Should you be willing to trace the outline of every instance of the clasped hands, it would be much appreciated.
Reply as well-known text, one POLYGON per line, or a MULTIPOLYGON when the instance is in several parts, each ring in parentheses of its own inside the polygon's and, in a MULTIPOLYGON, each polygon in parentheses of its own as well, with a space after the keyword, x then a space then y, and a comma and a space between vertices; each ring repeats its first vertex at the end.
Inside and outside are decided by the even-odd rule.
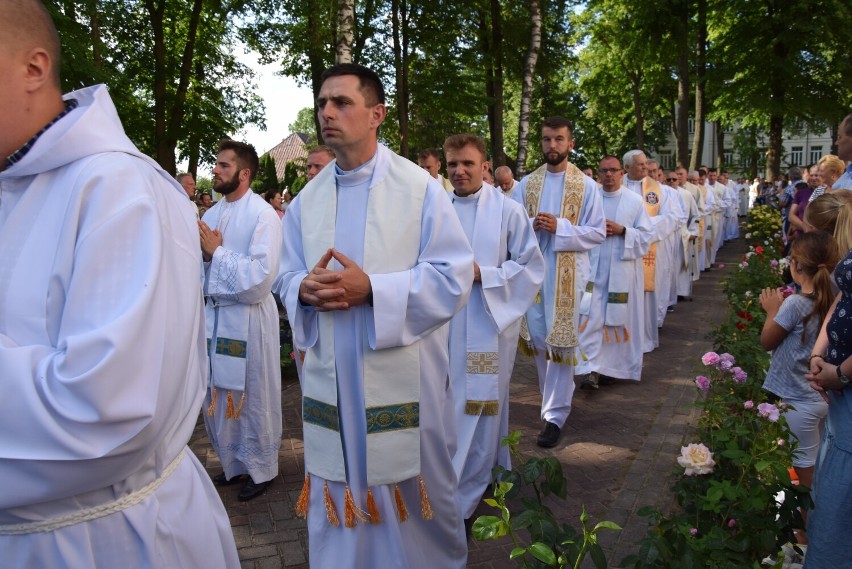
POLYGON ((300 284, 299 297, 302 304, 315 307, 317 311, 324 312, 338 310, 347 310, 351 307, 366 303, 372 291, 370 279, 366 273, 353 261, 338 251, 330 248, 321 258, 300 284), (339 262, 343 270, 332 270, 327 268, 332 258, 339 262))
POLYGON ((809 381, 812 388, 819 392, 827 404, 829 401, 826 390, 840 390, 845 387, 837 375, 837 366, 826 362, 820 357, 814 357, 810 363, 810 373, 805 375, 805 379, 809 381))

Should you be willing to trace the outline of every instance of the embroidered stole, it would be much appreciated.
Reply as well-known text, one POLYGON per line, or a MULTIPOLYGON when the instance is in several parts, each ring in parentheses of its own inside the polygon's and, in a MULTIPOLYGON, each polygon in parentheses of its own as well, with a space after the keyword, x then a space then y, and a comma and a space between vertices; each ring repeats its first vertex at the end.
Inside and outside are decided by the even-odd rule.
MULTIPOLYGON (((247 353, 249 334, 250 305, 209 296, 205 305, 207 349, 210 364, 209 385, 211 400, 207 410, 208 415, 214 415, 220 391, 224 391, 226 398, 226 419, 239 420, 244 404, 246 393, 247 353), (241 392, 240 401, 235 404, 233 395, 234 391, 241 392)), ((249 194, 232 204, 222 200, 219 205, 209 209, 204 220, 212 229, 218 229, 223 235, 223 249, 243 255, 248 252, 254 232, 258 204, 254 202, 254 194, 249 194)), ((213 268, 212 264, 207 271, 204 284, 205 294, 213 268)), ((218 271, 234 268, 221 266, 218 271)), ((264 207, 268 205, 261 201, 264 207)))
MULTIPOLYGON (((576 251, 556 251, 556 276, 552 325, 545 340, 548 360, 567 365, 574 362, 573 350, 578 344, 578 314, 575 308, 576 251)), ((569 161, 565 174, 561 208, 559 217, 567 219, 573 226, 578 223, 585 196, 584 173, 569 161)), ((525 207, 530 218, 535 217, 539 212, 539 207, 547 167, 543 165, 529 175, 526 185, 525 207)), ((522 318, 519 347, 522 351, 528 354, 535 353, 528 327, 526 316, 522 318)))
MULTIPOLYGON (((634 261, 622 261, 619 255, 615 255, 610 260, 604 319, 603 318, 604 336, 607 343, 611 341, 608 328, 612 329, 613 337, 616 342, 629 341, 630 335, 626 326, 628 315, 628 305, 629 291, 632 285, 633 265, 634 261)), ((591 249, 590 258, 590 274, 592 279, 588 282, 580 304, 580 315, 586 317, 581 324, 580 331, 584 330, 590 319, 594 289, 594 282, 601 259, 601 246, 591 249)), ((632 228, 632 224, 638 211, 638 204, 629 212, 630 202, 622 197, 619 201, 615 217, 617 222, 632 228)), ((620 239, 624 243, 625 237, 607 237, 607 239, 620 239)), ((621 192, 633 192, 624 187, 621 192)))
MULTIPOLYGON (((420 378, 420 341, 407 346, 377 350, 370 349, 365 338, 362 348, 363 358, 364 410, 367 428, 367 514, 355 505, 347 483, 345 511, 347 528, 356 525, 353 516, 379 524, 378 515, 369 486, 393 484, 420 476, 421 468, 419 418, 420 378)), ((379 146, 369 193, 364 241, 364 271, 368 274, 382 274, 409 270, 417 264, 420 247, 422 212, 429 175, 422 169, 379 146)), ((303 370, 303 420, 306 472, 328 481, 347 482, 347 469, 340 431, 334 337, 334 312, 318 313, 318 342, 306 352, 303 370)), ((328 249, 334 247, 337 216, 348 214, 337 210, 337 193, 335 168, 332 163, 318 175, 309 191, 302 195, 302 237, 304 256, 307 266, 311 268, 328 249)), ((306 477, 306 482, 296 510, 299 515, 306 516, 310 477, 306 477)), ((325 503, 329 523, 339 525, 334 504, 326 490, 325 503)), ((420 483, 423 518, 432 518, 422 476, 420 483)), ((408 517, 396 486, 398 512, 402 521, 408 517)))
MULTIPOLYGON (((466 356, 466 394, 465 415, 498 415, 499 411, 499 333, 487 311, 480 282, 474 284, 474 288, 465 310, 467 351, 466 356)), ((472 237, 472 246, 476 263, 481 267, 495 267, 499 265, 501 245, 504 251, 506 247, 502 233, 503 200, 497 190, 484 185, 477 200, 472 237)))
MULTIPOLYGON (((642 196, 646 212, 649 217, 655 217, 659 214, 661 201, 661 189, 657 181, 646 176, 642 181, 642 196)), ((656 253, 657 243, 655 242, 650 244, 648 252, 643 258, 644 280, 644 292, 653 292, 655 289, 655 277, 656 253)))

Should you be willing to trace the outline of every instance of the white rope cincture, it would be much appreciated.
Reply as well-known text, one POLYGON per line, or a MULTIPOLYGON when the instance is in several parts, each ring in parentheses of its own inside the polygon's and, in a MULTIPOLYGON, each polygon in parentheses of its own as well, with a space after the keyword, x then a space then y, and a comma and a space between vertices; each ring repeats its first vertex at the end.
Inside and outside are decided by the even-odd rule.
POLYGON ((163 471, 160 476, 142 488, 112 502, 81 510, 72 514, 40 521, 17 524, 0 525, 0 535, 21 535, 53 531, 83 522, 94 520, 126 509, 136 505, 148 496, 152 495, 175 470, 184 456, 186 450, 182 450, 167 466, 163 471))

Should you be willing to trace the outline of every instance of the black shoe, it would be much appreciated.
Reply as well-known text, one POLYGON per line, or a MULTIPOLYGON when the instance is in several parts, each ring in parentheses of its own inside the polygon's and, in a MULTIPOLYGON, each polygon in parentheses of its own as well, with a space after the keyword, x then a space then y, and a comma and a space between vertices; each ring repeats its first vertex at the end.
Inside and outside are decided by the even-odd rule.
POLYGON ((472 528, 474 521, 473 517, 469 518, 465 518, 464 522, 466 539, 469 541, 472 536, 472 528))
POLYGON ((598 375, 596 372, 592 372, 583 378, 580 385, 580 389, 589 390, 597 390, 599 387, 598 379, 598 375))
POLYGON ((675 307, 672 305, 667 307, 667 313, 671 313, 675 312, 675 307))
POLYGON ((271 480, 259 483, 255 483, 251 477, 248 477, 245 484, 238 495, 238 499, 241 501, 248 501, 257 497, 264 493, 268 487, 272 482, 271 480))
POLYGON ((214 476, 212 480, 215 485, 219 486, 223 486, 232 485, 241 482, 243 478, 241 475, 234 476, 233 478, 227 479, 224 471, 214 476))
POLYGON ((602 386, 607 386, 615 384, 617 381, 617 379, 609 376, 601 375, 600 374, 598 381, 599 385, 602 386))
POLYGON ((561 434, 561 429, 555 424, 550 422, 546 422, 546 425, 537 438, 537 445, 544 448, 551 448, 557 445, 561 434))

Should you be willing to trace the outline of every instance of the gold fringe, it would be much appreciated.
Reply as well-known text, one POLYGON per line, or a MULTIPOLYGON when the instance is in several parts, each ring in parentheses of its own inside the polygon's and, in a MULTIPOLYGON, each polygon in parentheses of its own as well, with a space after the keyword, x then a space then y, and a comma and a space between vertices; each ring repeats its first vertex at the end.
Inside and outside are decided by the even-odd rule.
POLYGON ((518 343, 518 348, 521 352, 527 356, 531 357, 537 355, 538 351, 536 347, 532 343, 527 341, 522 338, 519 338, 518 343))
POLYGON ((405 522, 408 518, 408 514, 398 483, 394 484, 395 499, 396 507, 398 516, 400 523, 405 522))
POLYGON ((341 524, 336 510, 336 506, 330 493, 327 481, 324 481, 324 501, 328 522, 333 526, 337 527, 341 524))
POLYGON ((218 390, 214 387, 210 388, 212 389, 211 401, 208 407, 207 412, 208 416, 213 416, 215 412, 217 397, 218 390))
POLYGON ((478 416, 482 415, 485 416, 496 416, 499 412, 499 402, 496 400, 481 401, 475 400, 466 400, 465 409, 464 413, 467 415, 478 416))
POLYGON ((372 492, 368 486, 367 493, 367 511, 370 524, 376 525, 381 523, 381 517, 379 512, 372 492))
POLYGON ((630 340, 630 335, 628 330, 625 325, 623 328, 623 334, 625 342, 629 342, 630 340))
POLYGON ((425 482, 421 474, 418 477, 418 482, 421 506, 421 515, 424 520, 429 520, 433 519, 433 513, 427 492, 425 482))
POLYGON ((621 343, 621 340, 617 332, 617 328, 614 328, 613 330, 613 334, 615 338, 616 343, 621 343))
POLYGON ((609 336, 608 329, 605 325, 604 328, 604 339, 606 343, 610 343, 611 341, 610 337, 609 336))
POLYGON ((588 361, 588 358, 586 354, 580 350, 582 361, 588 361))
POLYGON ((245 397, 245 392, 243 392, 238 405, 236 407, 233 418, 235 420, 239 420, 241 415, 242 410, 244 405, 246 396, 245 397))
POLYGON ((295 512, 297 517, 304 519, 307 518, 310 495, 310 475, 306 473, 305 480, 296 504, 295 512))
POLYGON ((356 512, 357 508, 350 488, 347 483, 345 488, 344 511, 344 519, 345 527, 352 528, 357 525, 356 512))
POLYGON ((232 392, 228 389, 227 396, 226 419, 234 419, 234 402, 232 392))

